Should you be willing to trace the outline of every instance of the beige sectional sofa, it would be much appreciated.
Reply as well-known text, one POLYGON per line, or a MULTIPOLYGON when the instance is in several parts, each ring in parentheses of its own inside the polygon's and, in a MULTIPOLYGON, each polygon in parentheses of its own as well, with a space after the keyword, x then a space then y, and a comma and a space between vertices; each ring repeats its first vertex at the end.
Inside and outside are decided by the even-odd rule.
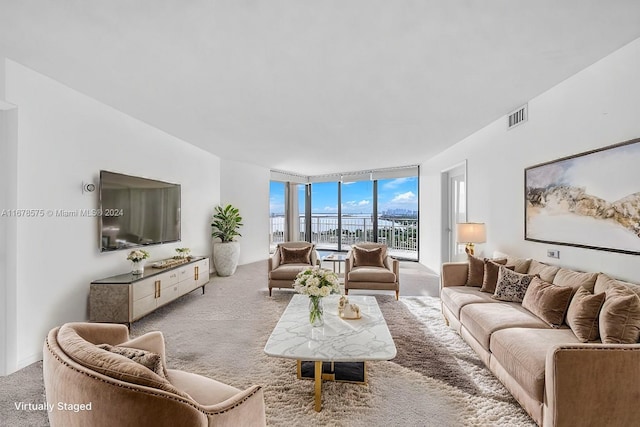
MULTIPOLYGON (((441 273, 441 296, 443 313, 447 321, 477 353, 486 365, 514 396, 539 426, 623 426, 640 425, 640 346, 637 342, 628 344, 604 344, 599 340, 592 342, 581 342, 566 323, 554 328, 518 303, 499 301, 493 298, 493 294, 481 291, 480 287, 468 286, 469 262, 443 263, 441 273)), ((581 286, 595 294, 604 292, 607 298, 617 292, 625 292, 628 301, 640 295, 640 286, 615 280, 603 274, 577 272, 528 260, 509 258, 506 263, 520 273, 533 273, 548 282, 561 286, 571 286, 574 290, 581 286)), ((627 331, 636 334, 635 329, 625 324, 627 331)), ((616 319, 623 323, 629 319, 616 319)))

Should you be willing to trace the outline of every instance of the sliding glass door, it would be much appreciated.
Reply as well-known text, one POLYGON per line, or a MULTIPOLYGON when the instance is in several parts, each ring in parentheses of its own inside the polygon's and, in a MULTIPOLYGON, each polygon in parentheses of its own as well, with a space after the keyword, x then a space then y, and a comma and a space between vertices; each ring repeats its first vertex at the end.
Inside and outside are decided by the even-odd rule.
POLYGON ((321 182, 311 184, 311 211, 307 218, 310 222, 311 226, 311 242, 316 243, 317 249, 324 249, 337 250, 338 248, 340 223, 339 225, 339 209, 338 182, 321 182))
POLYGON ((418 259, 418 177, 403 177, 400 178, 377 180, 377 219, 378 241, 387 244, 389 248, 393 248, 394 254, 401 258, 418 259))
POLYGON ((373 188, 373 181, 360 181, 342 182, 340 194, 341 198, 341 245, 340 250, 345 251, 349 250, 351 245, 362 242, 374 241, 373 214, 374 201, 373 188))

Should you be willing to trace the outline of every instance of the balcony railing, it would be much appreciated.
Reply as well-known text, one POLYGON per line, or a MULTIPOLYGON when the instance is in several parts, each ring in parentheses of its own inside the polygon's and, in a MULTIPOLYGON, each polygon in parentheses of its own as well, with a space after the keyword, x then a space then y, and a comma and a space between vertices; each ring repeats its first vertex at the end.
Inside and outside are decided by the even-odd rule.
MULTIPOLYGON (((374 242, 373 220, 369 217, 356 217, 342 216, 342 234, 340 235, 338 228, 338 218, 334 216, 312 215, 311 220, 311 228, 312 232, 311 241, 315 243, 318 249, 338 250, 338 241, 341 241, 343 250, 347 250, 351 245, 363 242, 374 242)), ((378 218, 378 242, 387 244, 390 254, 403 258, 417 259, 418 220, 414 218, 390 217, 384 216, 378 218)), ((272 246, 284 241, 284 232, 285 220, 284 216, 270 216, 270 233, 272 246)), ((296 240, 305 240, 305 218, 300 216, 299 221, 300 236, 296 240)))

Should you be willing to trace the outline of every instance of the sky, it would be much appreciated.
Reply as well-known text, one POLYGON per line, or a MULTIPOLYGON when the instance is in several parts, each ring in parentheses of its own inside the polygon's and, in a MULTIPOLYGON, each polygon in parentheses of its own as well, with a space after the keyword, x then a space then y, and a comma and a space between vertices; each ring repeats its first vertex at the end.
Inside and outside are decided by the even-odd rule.
MULTIPOLYGON (((418 181, 417 177, 378 180, 378 209, 380 213, 395 209, 404 209, 412 211, 418 211, 418 181)), ((357 181, 355 182, 344 182, 342 186, 342 214, 371 214, 373 210, 373 181, 357 181)), ((312 184, 312 214, 328 214, 337 213, 338 201, 338 182, 312 184)), ((270 189, 270 214, 284 214, 284 183, 272 181, 270 189)), ((304 186, 300 185, 299 201, 300 212, 304 212, 304 186)))

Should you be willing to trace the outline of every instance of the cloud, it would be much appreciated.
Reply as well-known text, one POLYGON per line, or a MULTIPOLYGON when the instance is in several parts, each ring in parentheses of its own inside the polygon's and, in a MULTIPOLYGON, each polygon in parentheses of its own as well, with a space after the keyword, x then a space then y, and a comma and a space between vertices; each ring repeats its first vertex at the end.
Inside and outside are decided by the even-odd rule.
POLYGON ((408 192, 398 194, 392 199, 391 203, 411 203, 415 202, 416 198, 416 196, 412 191, 408 191, 408 192))
POLYGON ((392 190, 397 188, 407 183, 411 182, 415 180, 415 177, 404 177, 402 178, 397 178, 388 182, 384 183, 382 186, 383 189, 388 190, 392 190))
POLYGON ((358 206, 366 206, 370 204, 369 200, 360 200, 362 201, 358 202, 358 206))

